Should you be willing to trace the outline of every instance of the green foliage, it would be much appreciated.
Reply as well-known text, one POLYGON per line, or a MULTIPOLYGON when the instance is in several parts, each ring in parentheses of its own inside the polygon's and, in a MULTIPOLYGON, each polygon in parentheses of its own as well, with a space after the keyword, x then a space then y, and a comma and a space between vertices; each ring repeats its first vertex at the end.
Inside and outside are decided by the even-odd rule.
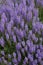
POLYGON ((43 8, 41 6, 39 9, 39 15, 40 21, 42 21, 43 23, 43 8))

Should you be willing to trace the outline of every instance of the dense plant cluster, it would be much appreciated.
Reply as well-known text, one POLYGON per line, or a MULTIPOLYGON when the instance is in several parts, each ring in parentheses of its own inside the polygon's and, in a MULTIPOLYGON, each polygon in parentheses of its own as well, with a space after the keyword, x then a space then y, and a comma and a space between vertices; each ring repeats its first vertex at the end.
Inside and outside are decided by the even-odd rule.
MULTIPOLYGON (((41 7, 43 10, 43 0, 1 0, 3 1, 0 0, 0 3, 3 3, 1 4, 0 5, 0 65, 43 65, 43 20, 42 20, 40 20, 40 11, 39 13, 41 7)), ((42 19, 43 19, 43 13, 41 9, 42 15, 42 19)))

